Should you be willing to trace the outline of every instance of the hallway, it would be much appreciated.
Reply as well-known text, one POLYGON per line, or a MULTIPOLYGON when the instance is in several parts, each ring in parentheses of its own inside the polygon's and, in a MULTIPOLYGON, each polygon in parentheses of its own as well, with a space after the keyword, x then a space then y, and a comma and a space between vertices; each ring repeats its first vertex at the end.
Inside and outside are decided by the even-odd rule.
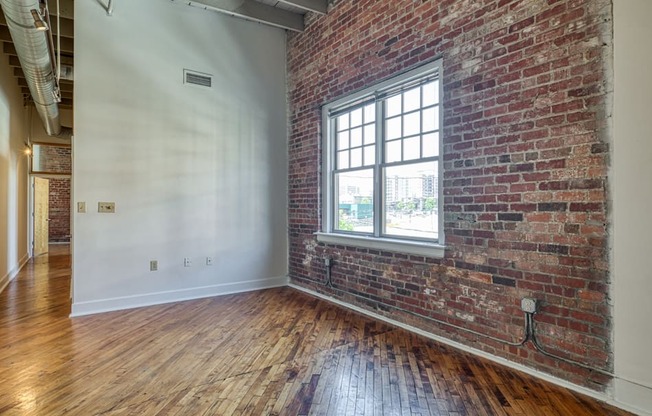
POLYGON ((286 288, 267 290, 69 319, 70 257, 65 246, 52 246, 50 253, 30 262, 0 297, 0 415, 233 415, 371 414, 380 415, 571 415, 575 416, 624 415, 628 413, 537 379, 447 347, 286 288))

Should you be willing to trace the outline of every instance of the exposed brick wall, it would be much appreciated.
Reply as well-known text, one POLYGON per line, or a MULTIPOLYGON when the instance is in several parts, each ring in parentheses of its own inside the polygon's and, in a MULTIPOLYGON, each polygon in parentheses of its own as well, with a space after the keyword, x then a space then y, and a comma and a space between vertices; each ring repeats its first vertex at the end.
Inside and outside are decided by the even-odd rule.
POLYGON ((71 182, 69 178, 63 179, 49 179, 49 217, 51 221, 49 223, 49 242, 70 242, 70 218, 71 214, 70 195, 71 182))
POLYGON ((289 153, 289 205, 290 275, 293 282, 488 352, 600 390, 608 380, 537 353, 530 344, 525 348, 511 347, 434 323, 422 317, 433 317, 500 338, 516 341, 523 332, 523 315, 519 307, 520 298, 530 296, 544 301, 541 313, 536 315, 537 332, 542 343, 555 353, 605 369, 612 368, 611 317, 608 303, 609 285, 606 178, 609 151, 607 140, 611 51, 611 4, 609 0, 345 0, 332 2, 327 16, 309 15, 305 33, 288 35, 290 122, 289 153), (430 60, 443 56, 444 78, 444 171, 446 256, 441 260, 317 243, 313 234, 320 229, 320 105, 430 60), (333 290, 323 285, 325 272, 322 257, 333 256, 333 290))
POLYGON ((38 160, 38 165, 34 163, 33 169, 41 172, 56 173, 70 173, 72 169, 71 147, 39 145, 40 153, 38 160))

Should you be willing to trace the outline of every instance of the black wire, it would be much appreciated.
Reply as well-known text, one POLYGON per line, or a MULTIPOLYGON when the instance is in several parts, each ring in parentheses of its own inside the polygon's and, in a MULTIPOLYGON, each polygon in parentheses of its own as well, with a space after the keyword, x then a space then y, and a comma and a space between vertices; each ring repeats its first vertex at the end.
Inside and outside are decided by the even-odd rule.
MULTIPOLYGON (((540 344, 536 336, 534 314, 529 312, 525 312, 524 335, 520 342, 513 342, 495 337, 441 320, 427 316, 392 305, 385 305, 400 312, 406 313, 417 317, 466 332, 472 334, 480 336, 511 346, 522 347, 529 341, 531 341, 536 350, 545 356, 601 374, 616 378, 615 374, 589 365, 581 362, 559 356, 549 352, 540 344)), ((333 286, 331 270, 333 263, 332 258, 326 268, 327 276, 325 284, 328 287, 343 294, 350 295, 368 301, 369 299, 354 293, 347 292, 333 286)))

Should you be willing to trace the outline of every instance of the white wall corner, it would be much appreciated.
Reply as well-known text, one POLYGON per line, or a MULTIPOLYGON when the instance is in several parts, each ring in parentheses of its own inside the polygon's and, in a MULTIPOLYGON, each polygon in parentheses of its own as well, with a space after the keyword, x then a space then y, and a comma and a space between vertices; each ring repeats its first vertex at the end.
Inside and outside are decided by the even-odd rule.
POLYGON ((613 404, 630 412, 643 416, 652 416, 652 391, 652 387, 646 386, 621 379, 615 379, 615 398, 613 404))
POLYGON ((29 260, 30 258, 28 254, 25 254, 20 260, 17 265, 12 268, 0 281, 0 292, 1 294, 8 285, 17 275, 22 269, 29 260))

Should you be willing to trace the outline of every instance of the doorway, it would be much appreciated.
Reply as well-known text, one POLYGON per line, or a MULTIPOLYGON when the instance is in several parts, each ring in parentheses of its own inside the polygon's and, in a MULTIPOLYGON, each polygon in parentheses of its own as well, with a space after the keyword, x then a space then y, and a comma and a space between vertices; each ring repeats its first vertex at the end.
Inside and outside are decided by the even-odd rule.
POLYGON ((71 176, 72 166, 71 143, 32 142, 31 173, 32 180, 32 256, 36 257, 49 252, 52 244, 70 244, 71 236, 71 176))
POLYGON ((49 201, 50 197, 49 186, 49 179, 38 177, 34 177, 34 224, 33 247, 33 256, 35 257, 49 252, 49 201))

